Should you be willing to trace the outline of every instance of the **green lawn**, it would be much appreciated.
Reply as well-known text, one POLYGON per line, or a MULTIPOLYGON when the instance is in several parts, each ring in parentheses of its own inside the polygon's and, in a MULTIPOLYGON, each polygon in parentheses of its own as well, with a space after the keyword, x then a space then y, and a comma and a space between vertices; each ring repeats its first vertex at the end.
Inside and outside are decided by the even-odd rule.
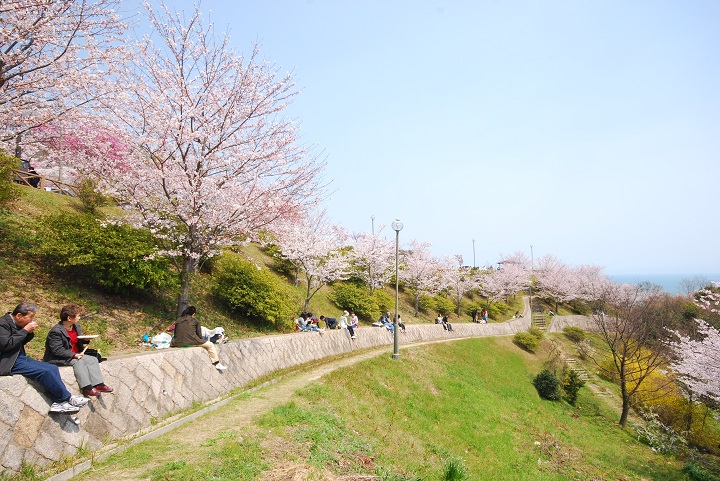
MULTIPOLYGON (((540 399, 530 381, 541 368, 540 358, 521 351, 507 338, 489 338, 404 348, 400 363, 385 355, 335 371, 303 388, 278 407, 260 416, 253 426, 224 426, 222 433, 204 441, 199 448, 188 449, 181 439, 172 443, 165 438, 145 442, 97 466, 81 480, 130 469, 139 476, 124 479, 178 480, 335 479, 341 476, 378 475, 380 479, 397 481, 424 480, 685 480, 681 461, 653 453, 649 447, 636 441, 631 431, 618 428, 616 416, 604 399, 598 399, 584 387, 576 407, 540 399), (468 476, 452 476, 450 466, 466 470, 468 476), (297 478, 282 477, 280 472, 302 474, 297 478), (167 453, 175 453, 170 462, 167 453)), ((233 402, 193 423, 189 432, 201 432, 203 424, 222 423, 230 411, 241 405, 233 402)), ((263 389, 251 396, 265 396, 263 389)))

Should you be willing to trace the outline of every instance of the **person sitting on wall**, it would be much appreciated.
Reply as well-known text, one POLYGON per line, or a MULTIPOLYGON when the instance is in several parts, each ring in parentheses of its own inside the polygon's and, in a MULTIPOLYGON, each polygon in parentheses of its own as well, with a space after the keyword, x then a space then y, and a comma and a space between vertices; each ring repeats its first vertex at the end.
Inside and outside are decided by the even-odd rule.
POLYGON ((312 322, 312 318, 310 313, 302 313, 296 321, 297 328, 301 331, 312 331, 321 333, 325 332, 312 322))
POLYGON ((337 329, 338 327, 338 320, 335 318, 325 318, 327 317, 320 315, 320 320, 325 322, 326 328, 331 329, 337 329))
POLYGON ((453 331, 452 325, 449 323, 447 314, 445 314, 442 318, 442 323, 444 330, 451 332, 453 331))
POLYGON ((399 332, 404 333, 406 332, 406 328, 403 322, 402 321, 401 316, 398 312, 397 317, 397 324, 401 331, 399 332))
POLYGON ((82 329, 78 323, 82 310, 79 305, 71 304, 62 307, 60 313, 60 322, 53 327, 49 332, 46 339, 43 361, 60 366, 72 366, 77 380, 84 396, 98 396, 104 393, 109 393, 114 390, 105 384, 99 364, 98 358, 85 352, 84 347, 91 341, 82 339, 82 329))
POLYGON ((390 313, 388 312, 384 314, 380 318, 379 322, 381 322, 385 328, 391 332, 392 333, 394 333, 394 326, 390 320, 390 313))
POLYGON ((88 398, 72 395, 65 386, 60 376, 58 366, 35 360, 26 356, 24 345, 33 339, 35 330, 38 325, 34 320, 37 310, 37 305, 27 302, 22 302, 16 306, 12 313, 8 312, 0 320, 0 375, 6 376, 18 374, 37 381, 46 389, 52 402, 50 413, 76 413, 89 402, 88 398))
POLYGON ((174 331, 174 336, 171 342, 171 347, 181 347, 198 346, 204 348, 207 352, 214 367, 219 371, 223 371, 228 368, 220 362, 217 349, 214 343, 202 339, 202 331, 199 321, 195 318, 196 308, 193 306, 189 306, 183 311, 181 316, 176 323, 174 331))

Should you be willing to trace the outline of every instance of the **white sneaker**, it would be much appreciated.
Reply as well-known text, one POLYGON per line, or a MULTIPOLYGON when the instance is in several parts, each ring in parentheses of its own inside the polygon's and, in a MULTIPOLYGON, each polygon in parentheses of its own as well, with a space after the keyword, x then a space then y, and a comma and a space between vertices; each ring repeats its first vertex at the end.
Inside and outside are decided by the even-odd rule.
POLYGON ((71 405, 75 407, 79 408, 83 407, 88 404, 89 400, 89 399, 81 396, 73 395, 72 395, 70 399, 67 402, 71 405))
POLYGON ((219 371, 224 371, 228 368, 221 363, 219 362, 213 366, 219 371))
POLYGON ((79 412, 80 408, 72 405, 68 401, 60 403, 54 402, 51 406, 49 412, 52 413, 60 413, 73 414, 79 412))
POLYGON ((356 335, 352 335, 351 338, 352 339, 356 339, 356 335))

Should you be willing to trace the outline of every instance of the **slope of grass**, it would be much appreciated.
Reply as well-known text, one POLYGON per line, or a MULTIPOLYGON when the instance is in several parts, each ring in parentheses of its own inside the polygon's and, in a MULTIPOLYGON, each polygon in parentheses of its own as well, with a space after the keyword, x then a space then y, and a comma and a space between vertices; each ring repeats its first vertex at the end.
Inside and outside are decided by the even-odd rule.
MULTIPOLYGON (((226 425, 221 433, 196 441, 190 450, 183 447, 184 438, 173 442, 166 438, 144 442, 100 464, 78 479, 92 479, 99 473, 113 477, 113 473, 134 473, 131 479, 171 480, 194 480, 367 479, 360 476, 377 475, 378 479, 399 481, 456 479, 529 480, 689 480, 678 460, 656 454, 635 439, 631 431, 618 428, 613 410, 589 391, 583 388, 576 408, 561 402, 541 401, 531 383, 533 377, 541 368, 539 359, 516 348, 508 338, 487 338, 413 347, 403 350, 400 363, 385 355, 334 372, 300 390, 285 403, 258 418, 254 425, 238 427, 226 425), (167 453, 174 452, 176 459, 167 462, 167 453)), ((229 412, 242 406, 238 400, 192 423, 188 430, 201 434, 203 425, 221 425, 229 412)), ((272 396, 271 392, 260 391, 251 396, 272 396)))

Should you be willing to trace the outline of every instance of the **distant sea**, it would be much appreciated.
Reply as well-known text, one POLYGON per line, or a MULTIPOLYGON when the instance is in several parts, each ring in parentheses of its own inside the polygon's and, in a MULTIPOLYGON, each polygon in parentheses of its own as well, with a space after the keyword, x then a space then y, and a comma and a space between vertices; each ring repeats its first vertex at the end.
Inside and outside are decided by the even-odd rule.
POLYGON ((720 274, 624 274, 622 275, 609 275, 608 277, 615 282, 624 283, 636 284, 644 282, 649 282, 659 286, 666 292, 671 295, 681 294, 685 294, 680 282, 684 279, 694 279, 697 277, 705 279, 709 281, 720 281, 720 274))

